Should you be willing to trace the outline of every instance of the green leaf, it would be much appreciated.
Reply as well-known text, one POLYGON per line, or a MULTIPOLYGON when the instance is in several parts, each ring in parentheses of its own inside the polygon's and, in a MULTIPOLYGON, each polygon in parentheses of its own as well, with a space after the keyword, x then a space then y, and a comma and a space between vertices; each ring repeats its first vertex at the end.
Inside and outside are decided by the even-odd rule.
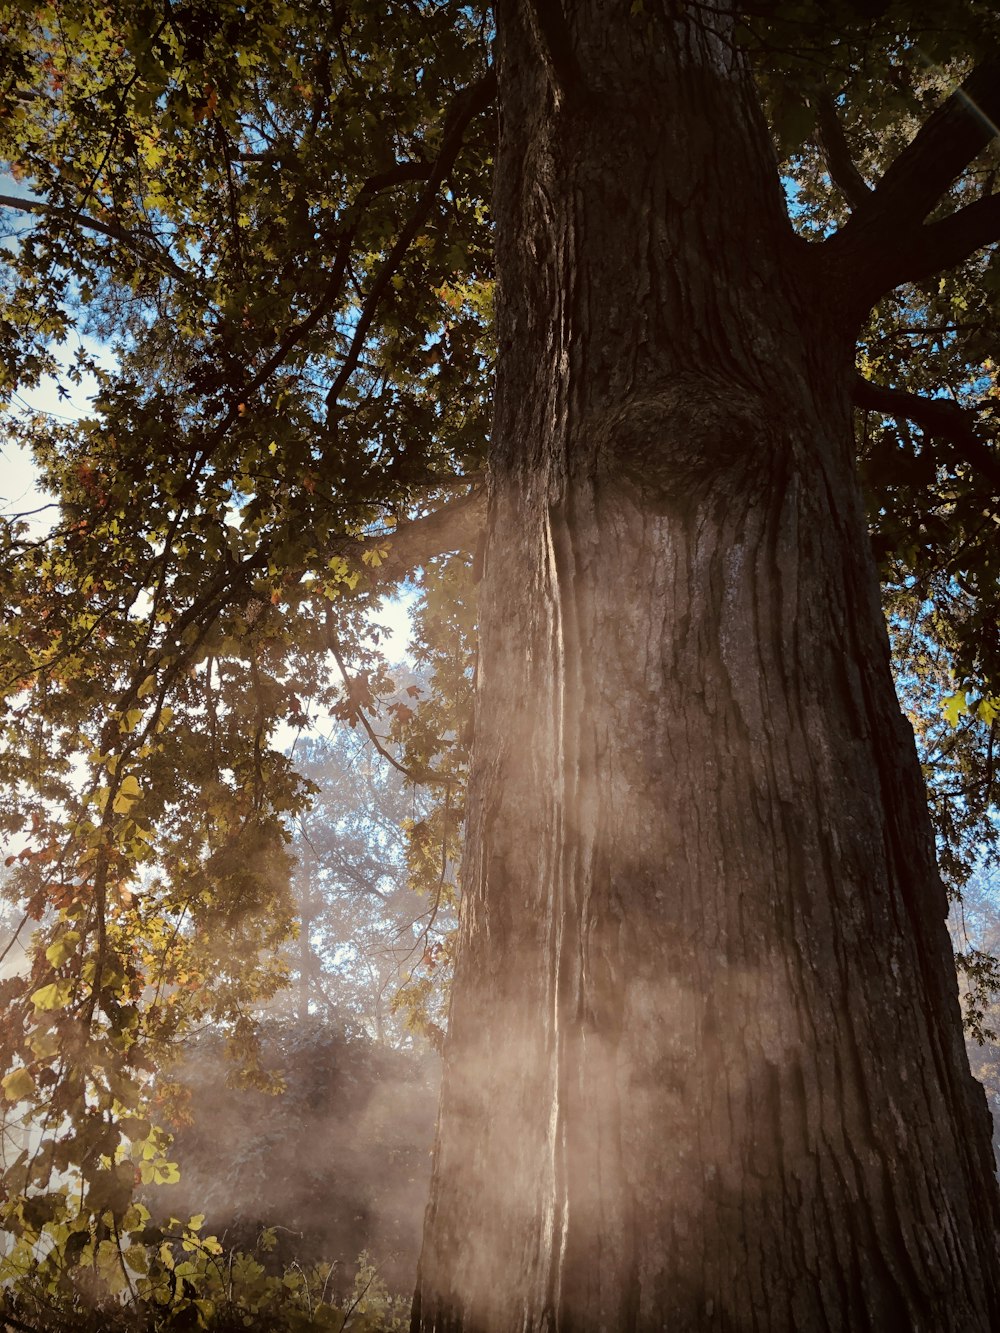
POLYGON ((75 948, 81 937, 79 932, 70 930, 59 936, 46 950, 46 958, 53 967, 58 967, 74 952, 75 948))

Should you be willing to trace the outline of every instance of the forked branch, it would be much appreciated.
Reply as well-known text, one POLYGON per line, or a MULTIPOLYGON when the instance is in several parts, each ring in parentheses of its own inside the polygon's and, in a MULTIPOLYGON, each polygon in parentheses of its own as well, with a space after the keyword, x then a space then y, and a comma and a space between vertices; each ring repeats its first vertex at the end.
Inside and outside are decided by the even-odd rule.
POLYGON ((833 267, 831 276, 838 289, 848 292, 852 315, 863 314, 885 293, 903 281, 915 280, 954 265, 973 251, 1000 238, 1000 208, 991 196, 926 227, 924 222, 962 172, 995 137, 1000 116, 1000 59, 999 55, 981 63, 924 124, 909 145, 894 160, 877 185, 857 207, 848 222, 823 245, 824 259, 833 267))

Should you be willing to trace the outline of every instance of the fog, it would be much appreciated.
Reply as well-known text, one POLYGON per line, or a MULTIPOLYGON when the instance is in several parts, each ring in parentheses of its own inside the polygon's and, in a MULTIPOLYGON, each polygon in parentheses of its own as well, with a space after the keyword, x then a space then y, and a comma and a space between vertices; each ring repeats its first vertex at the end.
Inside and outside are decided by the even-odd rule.
POLYGON ((205 1215, 204 1231, 218 1236, 225 1246, 253 1252, 264 1229, 275 1228, 274 1260, 286 1264, 335 1263, 334 1287, 339 1298, 349 1287, 358 1255, 367 1251, 392 1293, 408 1294, 413 1285, 429 1179, 439 1077, 439 1060, 430 1048, 401 1050, 374 1041, 352 1024, 314 1016, 304 1020, 274 1021, 266 1027, 265 1065, 284 1074, 287 1090, 277 1095, 225 1086, 222 1039, 211 1035, 196 1043, 174 1075, 190 1091, 189 1124, 177 1128, 172 1153, 182 1169, 180 1183, 150 1189, 145 1201, 156 1217, 205 1215))

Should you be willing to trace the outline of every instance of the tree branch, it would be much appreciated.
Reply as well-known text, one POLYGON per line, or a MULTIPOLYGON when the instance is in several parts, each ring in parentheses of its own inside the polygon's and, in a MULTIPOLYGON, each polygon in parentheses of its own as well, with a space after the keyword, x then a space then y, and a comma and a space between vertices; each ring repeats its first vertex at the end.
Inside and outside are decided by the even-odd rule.
POLYGON ((994 57, 980 64, 964 82, 927 120, 907 147, 903 149, 887 170, 873 192, 864 217, 852 218, 842 231, 859 230, 874 225, 881 229, 922 222, 960 174, 997 134, 997 122, 1000 118, 1000 57, 994 57))
POLYGON ((346 357, 326 397, 326 409, 331 413, 336 406, 339 395, 357 366, 365 340, 379 304, 408 248, 428 215, 441 184, 453 165, 463 145, 465 132, 471 120, 490 105, 496 95, 496 74, 491 68, 482 78, 456 96, 445 118, 442 142, 438 156, 427 174, 426 183, 414 209, 381 266, 363 303, 346 357))
POLYGON ((900 248, 897 258, 897 275, 893 285, 906 281, 916 282, 958 265, 979 249, 1000 241, 1000 192, 979 199, 941 220, 919 228, 900 248))
POLYGON ((884 415, 911 420, 929 435, 947 438, 961 458, 991 485, 994 496, 1000 497, 1000 460, 976 430, 974 412, 948 399, 933 399, 917 394, 876 385, 858 375, 855 382, 854 401, 859 408, 877 411, 884 415))
MULTIPOLYGON (((341 676, 348 699, 353 704, 352 715, 360 723, 369 740, 379 754, 411 782, 418 783, 425 780, 404 766, 383 744, 382 739, 374 730, 364 710, 364 702, 360 695, 358 684, 349 674, 340 651, 332 619, 329 615, 325 621, 327 646, 334 658, 341 676)), ((363 692, 367 694, 367 687, 363 687, 363 692)))
POLYGON ((0 198, 0 207, 13 209, 46 217, 52 217, 78 225, 124 244, 143 257, 152 260, 167 274, 187 283, 191 282, 191 276, 170 257, 153 237, 134 233, 114 222, 104 222, 68 208, 62 208, 42 200, 29 199, 2 194, 0 198))
POLYGON ((42 1330, 36 1325, 26 1323, 11 1314, 5 1307, 0 1313, 0 1324, 6 1325, 10 1329, 17 1330, 17 1333, 42 1333, 42 1330))
POLYGON ((853 209, 865 206, 871 198, 874 192, 864 179, 853 158, 831 94, 825 90, 817 96, 815 103, 820 144, 831 179, 853 209))
POLYGON ((369 202, 384 190, 408 181, 427 180, 427 184, 377 276, 356 323, 350 347, 325 401, 328 412, 358 364, 364 341, 380 302, 403 256, 429 212, 440 185, 460 151, 468 122, 494 99, 496 88, 496 76, 491 69, 481 80, 458 93, 445 117, 444 136, 438 158, 432 163, 405 161, 366 179, 348 211, 349 224, 345 224, 327 282, 313 310, 288 329, 265 364, 234 393, 225 414, 212 429, 193 463, 185 485, 191 487, 251 397, 285 361, 291 351, 329 315, 340 299, 349 264, 351 248, 369 202))
MULTIPOLYGON (((832 267, 831 278, 834 286, 847 291, 853 314, 868 309, 885 292, 907 278, 900 277, 900 254, 912 244, 918 253, 924 251, 926 238, 920 235, 921 224, 966 167, 995 137, 1000 116, 1000 55, 981 63, 957 90, 930 116, 907 147, 896 157, 879 182, 844 225, 820 247, 832 267)), ((945 259, 955 248, 944 243, 952 234, 946 231, 938 248, 945 259)), ((934 229, 950 222, 950 218, 927 228, 935 244, 942 235, 934 229)), ((978 234, 982 226, 982 213, 976 213, 968 224, 978 234)), ((954 226, 957 233, 965 223, 954 226)))
POLYGON ((478 487, 468 495, 452 501, 430 514, 400 525, 395 531, 344 544, 340 548, 340 553, 358 555, 367 550, 388 548, 388 555, 371 574, 377 581, 398 582, 414 569, 438 555, 460 550, 475 551, 485 520, 485 492, 478 487))

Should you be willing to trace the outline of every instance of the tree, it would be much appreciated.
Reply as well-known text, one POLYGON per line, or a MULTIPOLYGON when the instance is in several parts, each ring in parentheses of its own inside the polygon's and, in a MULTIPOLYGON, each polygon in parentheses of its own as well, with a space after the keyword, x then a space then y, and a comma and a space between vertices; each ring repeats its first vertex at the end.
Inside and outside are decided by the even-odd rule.
MULTIPOLYGON (((6 653, 18 708, 63 763, 11 728, 6 755, 20 788, 8 822, 36 819, 22 874, 32 913, 60 912, 35 948, 33 977, 6 983, 14 1017, 5 1052, 18 1099, 47 1098, 77 1126, 62 1156, 81 1171, 86 1215, 128 1230, 127 1145, 116 1128, 165 1038, 208 1008, 237 1027, 256 983, 249 959, 217 984, 212 923, 281 916, 281 821, 306 801, 290 765, 267 744, 277 719, 328 693, 324 653, 350 664, 339 699, 360 720, 372 702, 360 627, 378 589, 441 553, 476 549, 490 357, 497 359, 482 576, 462 923, 432 1188, 413 1328, 990 1328, 1000 1321, 996 1199, 985 1105, 965 1058, 943 887, 911 730, 898 711, 866 519, 873 525, 897 634, 910 611, 950 661, 969 790, 947 800, 975 829, 989 812, 998 688, 992 247, 1000 232, 990 148, 997 118, 997 21, 970 2, 948 5, 946 29, 902 5, 500 3, 493 76, 490 23, 467 5, 215 4, 40 8, 8 24, 10 155, 33 194, 4 202, 35 221, 13 250, 4 335, 18 382, 37 379, 79 303, 98 328, 125 330, 89 421, 27 426, 62 508, 56 533, 34 544, 15 527, 6 653), (499 296, 494 330, 486 202, 493 96, 501 113, 493 212, 499 296), (148 977, 168 958, 172 1017, 149 1016, 148 977), (61 1056, 72 1039, 92 1072, 86 1087, 61 1056), (248 845, 269 873, 245 876, 248 845), (149 883, 138 924, 131 887, 149 883)), ((21 1193, 9 1212, 18 1227, 77 1226, 68 1201, 21 1193)), ((440 728, 420 776, 448 786, 460 729, 440 728)))
MULTIPOLYGON (((897 708, 850 444, 857 332, 876 301, 904 280, 922 280, 996 235, 993 199, 924 227, 924 219, 993 133, 957 96, 932 117, 835 235, 809 251, 793 237, 750 74, 725 9, 628 18, 580 4, 566 21, 513 4, 500 8, 498 66, 503 117, 496 195, 501 348, 481 637, 482 660, 464 921, 415 1327, 988 1327, 997 1319, 996 1208, 982 1096, 967 1073, 944 921, 946 910, 911 737, 897 708)), ((995 96, 995 69, 970 74, 965 99, 995 96)))
MULTIPOLYGON (((298 818, 294 848, 298 859, 292 882, 298 900, 299 936, 291 951, 292 983, 299 1020, 311 1012, 341 1022, 346 1014, 372 1038, 395 1045, 413 1044, 412 1027, 438 1032, 444 1009, 443 996, 432 994, 434 977, 455 925, 453 888, 442 853, 441 811, 402 772, 377 753, 363 734, 341 727, 322 743, 306 742, 298 767, 319 790, 310 809, 298 818)), ((429 690, 409 673, 402 673, 403 684, 383 707, 390 723, 429 690)), ((458 822, 453 816, 445 832, 445 854, 456 838, 458 822)))

